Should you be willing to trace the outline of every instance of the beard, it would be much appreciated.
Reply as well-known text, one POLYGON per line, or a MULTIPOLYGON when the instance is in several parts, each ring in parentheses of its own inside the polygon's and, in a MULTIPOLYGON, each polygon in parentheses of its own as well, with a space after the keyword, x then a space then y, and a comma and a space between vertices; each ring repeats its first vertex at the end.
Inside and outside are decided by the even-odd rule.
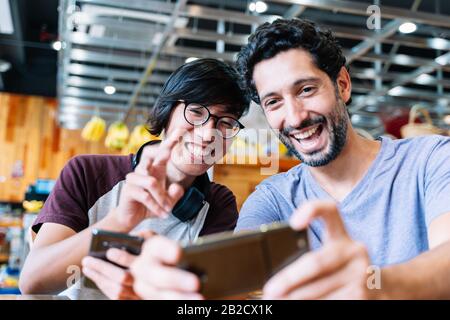
POLYGON ((339 97, 336 97, 337 103, 332 113, 327 116, 317 116, 304 120, 297 128, 289 127, 283 128, 279 134, 279 138, 281 141, 288 149, 292 153, 306 165, 313 167, 325 166, 335 159, 340 154, 346 144, 348 124, 349 119, 345 104, 339 97), (318 150, 307 154, 301 153, 296 149, 292 143, 290 136, 291 131, 300 130, 316 124, 321 124, 328 134, 328 145, 322 150, 318 150))

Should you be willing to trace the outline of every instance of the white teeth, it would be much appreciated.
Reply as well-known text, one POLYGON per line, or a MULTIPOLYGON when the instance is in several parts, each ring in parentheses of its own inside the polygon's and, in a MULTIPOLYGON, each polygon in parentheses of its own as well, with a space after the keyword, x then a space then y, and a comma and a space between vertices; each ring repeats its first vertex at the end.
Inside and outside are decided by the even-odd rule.
POLYGON ((318 125, 314 127, 307 131, 294 135, 294 138, 299 139, 297 140, 306 139, 310 137, 318 130, 319 126, 318 125))
POLYGON ((210 153, 208 149, 206 147, 205 149, 199 146, 196 146, 190 143, 188 145, 187 143, 188 150, 196 157, 204 157, 209 155, 210 153))

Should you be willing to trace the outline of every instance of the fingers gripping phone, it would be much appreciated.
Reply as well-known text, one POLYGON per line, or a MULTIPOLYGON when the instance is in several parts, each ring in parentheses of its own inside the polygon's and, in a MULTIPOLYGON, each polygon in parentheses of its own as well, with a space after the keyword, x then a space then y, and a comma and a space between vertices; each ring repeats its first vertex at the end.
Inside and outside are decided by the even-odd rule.
POLYGON ((208 299, 224 298, 253 291, 262 288, 266 281, 274 274, 309 250, 309 244, 306 230, 296 231, 286 224, 275 223, 268 225, 262 225, 259 230, 235 234, 227 232, 202 238, 195 244, 183 248, 183 254, 179 267, 194 273, 199 276, 201 283, 201 293, 208 299))
MULTIPOLYGON (((90 248, 88 255, 106 261, 122 268, 124 268, 112 262, 107 259, 106 254, 107 250, 111 248, 115 248, 127 251, 129 253, 135 255, 140 255, 141 249, 144 239, 140 237, 132 236, 128 234, 108 231, 96 229, 92 230, 92 236, 90 248)), ((98 288, 93 281, 86 277, 84 279, 84 285, 89 288, 98 288)))

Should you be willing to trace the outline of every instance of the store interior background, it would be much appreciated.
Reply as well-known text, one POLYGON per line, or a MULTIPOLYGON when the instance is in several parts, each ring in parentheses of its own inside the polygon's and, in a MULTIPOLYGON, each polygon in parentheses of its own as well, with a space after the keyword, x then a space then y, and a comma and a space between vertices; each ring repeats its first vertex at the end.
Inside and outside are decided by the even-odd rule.
MULTIPOLYGON (((435 126, 441 128, 444 135, 450 131, 450 0, 381 0, 377 1, 295 0, 258 1, 236 0, 192 0, 188 1, 146 0, 125 1, 121 0, 0 0, 0 263, 4 266, 0 273, 0 293, 15 292, 14 273, 23 260, 28 221, 23 211, 28 211, 31 217, 38 209, 24 209, 24 201, 44 201, 65 163, 75 155, 90 153, 124 154, 125 150, 110 150, 104 144, 104 136, 97 143, 81 139, 81 130, 93 116, 100 116, 108 125, 129 115, 127 125, 130 131, 137 125, 143 123, 163 84, 172 71, 189 59, 210 57, 232 62, 250 33, 260 24, 281 17, 289 18, 298 17, 310 19, 334 31, 349 60, 353 86, 353 101, 349 108, 353 125, 374 138, 383 135, 400 138, 400 128, 407 123, 411 107, 419 105, 427 109, 435 126), (154 52, 159 52, 156 64, 133 104, 132 97, 144 75, 154 52), (380 30, 370 28, 370 5, 378 5, 381 10, 380 30)), ((265 176, 260 174, 261 163, 248 161, 243 164, 221 164, 214 168, 213 179, 230 187, 236 195, 239 206, 265 176)), ((269 128, 258 105, 251 105, 250 112, 242 121, 247 128, 269 128)), ((270 152, 266 147, 242 138, 236 153, 270 152)), ((299 162, 283 154, 279 171, 285 171, 299 162)))

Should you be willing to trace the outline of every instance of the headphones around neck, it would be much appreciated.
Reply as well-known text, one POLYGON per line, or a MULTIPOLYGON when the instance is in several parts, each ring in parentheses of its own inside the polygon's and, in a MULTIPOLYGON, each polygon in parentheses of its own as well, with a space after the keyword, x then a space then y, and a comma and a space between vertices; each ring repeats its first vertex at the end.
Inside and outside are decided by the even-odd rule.
MULTIPOLYGON (((196 217, 204 205, 206 196, 208 194, 210 187, 210 181, 206 173, 202 175, 197 177, 194 181, 193 185, 186 190, 183 196, 177 203, 173 209, 172 214, 182 222, 188 221, 196 217)), ((133 172, 137 166, 139 162, 144 148, 149 145, 153 145, 161 142, 161 140, 154 140, 146 143, 140 147, 137 153, 133 157, 132 162, 132 166, 133 172)))

